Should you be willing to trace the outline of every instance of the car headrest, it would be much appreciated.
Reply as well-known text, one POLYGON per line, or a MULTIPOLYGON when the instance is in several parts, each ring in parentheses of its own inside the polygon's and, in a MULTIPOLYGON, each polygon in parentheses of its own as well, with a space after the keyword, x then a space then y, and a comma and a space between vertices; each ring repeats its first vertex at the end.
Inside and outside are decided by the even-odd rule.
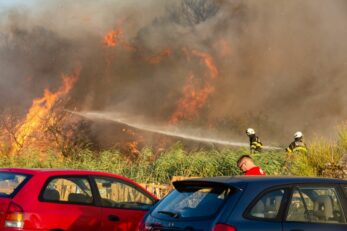
POLYGON ((68 196, 68 200, 69 202, 80 203, 90 203, 92 202, 91 197, 88 196, 83 194, 77 193, 70 193, 68 196))
POLYGON ((59 194, 58 190, 54 189, 46 188, 44 192, 43 197, 45 200, 52 201, 59 201, 60 199, 60 192, 59 194))
POLYGON ((264 202, 263 202, 260 200, 259 200, 256 205, 252 208, 252 212, 257 213, 262 212, 260 213, 264 213, 265 207, 264 202))
POLYGON ((333 208, 332 199, 327 195, 320 195, 315 199, 314 206, 314 213, 318 218, 323 220, 327 220, 332 217, 333 217, 333 208))
POLYGON ((284 196, 273 196, 275 197, 270 197, 266 199, 266 203, 265 204, 266 210, 271 210, 278 211, 281 204, 282 198, 284 196))

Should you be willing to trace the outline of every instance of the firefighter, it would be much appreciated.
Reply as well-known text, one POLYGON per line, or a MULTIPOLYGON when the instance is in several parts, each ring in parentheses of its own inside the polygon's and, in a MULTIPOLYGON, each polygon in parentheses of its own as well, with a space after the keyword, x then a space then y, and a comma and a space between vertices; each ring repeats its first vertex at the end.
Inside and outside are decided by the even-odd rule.
POLYGON ((290 153, 307 153, 307 147, 303 140, 303 133, 299 131, 297 131, 294 135, 294 140, 286 149, 287 152, 290 153))
POLYGON ((261 152, 262 148, 262 143, 259 138, 255 133, 255 130, 251 128, 248 128, 246 131, 247 136, 249 137, 250 145, 250 152, 252 153, 257 152, 261 152))

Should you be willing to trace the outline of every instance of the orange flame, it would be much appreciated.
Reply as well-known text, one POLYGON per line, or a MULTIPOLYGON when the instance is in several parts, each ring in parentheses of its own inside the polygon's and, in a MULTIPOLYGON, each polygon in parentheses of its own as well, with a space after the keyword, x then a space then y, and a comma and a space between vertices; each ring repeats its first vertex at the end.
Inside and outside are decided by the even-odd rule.
POLYGON ((151 64, 159 64, 163 58, 168 57, 172 54, 172 50, 169 48, 167 48, 163 50, 158 54, 147 58, 145 59, 151 64))
POLYGON ((138 146, 145 141, 143 136, 138 134, 133 130, 129 128, 123 128, 122 131, 134 139, 136 139, 135 140, 127 142, 125 145, 125 146, 129 152, 130 153, 134 155, 138 155, 140 152, 138 146))
POLYGON ((125 41, 124 42, 123 33, 124 35, 123 29, 120 28, 115 30, 107 32, 104 37, 103 39, 103 43, 108 47, 112 47, 113 48, 119 45, 123 48, 128 50, 131 51, 136 51, 137 49, 135 46, 125 41))
POLYGON ((171 116, 169 122, 172 124, 176 124, 179 120, 184 119, 192 120, 193 118, 197 116, 197 110, 203 107, 207 100, 210 94, 214 92, 215 88, 211 85, 210 80, 215 79, 219 74, 218 68, 215 64, 214 59, 208 53, 195 50, 190 51, 186 48, 182 48, 182 54, 186 57, 188 61, 191 61, 191 56, 199 58, 209 71, 208 79, 207 77, 204 82, 206 83, 202 84, 195 80, 194 74, 191 74, 183 87, 182 96, 178 102, 176 108, 174 112, 171 116))
POLYGON ((126 145, 129 152, 134 155, 138 155, 140 152, 138 148, 138 142, 136 141, 130 141, 132 142, 128 142, 126 145))
MULTIPOLYGON (((114 48, 118 46, 121 46, 122 48, 131 52, 133 52, 137 51, 137 47, 127 42, 123 37, 123 29, 120 28, 115 30, 107 32, 103 38, 103 45, 104 43, 106 47, 110 48, 114 48)), ((112 53, 106 53, 106 62, 109 68, 109 65, 110 67, 112 63, 114 58, 114 54, 112 53)))
MULTIPOLYGON (((218 77, 219 71, 216 65, 212 56, 208 53, 196 50, 191 50, 185 47, 181 49, 183 55, 186 57, 188 61, 192 61, 194 57, 195 59, 199 59, 202 64, 208 69, 208 73, 205 77, 205 83, 201 83, 194 80, 194 73, 190 75, 186 83, 183 87, 182 92, 182 96, 178 102, 175 110, 171 116, 169 121, 173 124, 178 122, 178 120, 183 119, 193 119, 197 114, 197 109, 202 108, 204 105, 210 94, 214 93, 214 88, 209 81, 214 79, 218 77)), ((104 43, 109 46, 114 47, 118 44, 121 44, 122 47, 126 47, 130 46, 132 48, 128 43, 123 42, 121 37, 122 33, 122 29, 109 32, 104 39, 104 43)), ((172 51, 170 48, 166 48, 157 54, 143 59, 151 64, 159 64, 163 59, 172 55, 172 51)), ((222 45, 226 45, 224 42, 222 45)), ((140 51, 142 50, 134 49, 140 51)))
POLYGON ((190 120, 194 118, 197 114, 197 109, 202 108, 204 105, 209 95, 214 92, 214 87, 210 85, 207 82, 201 89, 197 89, 195 86, 194 81, 194 75, 190 75, 190 76, 187 81, 183 88, 183 96, 179 101, 175 111, 172 115, 170 119, 170 123, 172 124, 176 124, 179 120, 184 119, 188 119, 190 120))
POLYGON ((121 29, 116 29, 116 30, 108 32, 104 37, 103 41, 106 46, 111 47, 116 47, 119 43, 121 37, 123 33, 123 30, 121 29))
POLYGON ((219 72, 216 66, 212 57, 207 53, 199 51, 194 50, 193 49, 192 54, 200 58, 206 66, 210 72, 211 79, 212 78, 216 78, 218 76, 219 72))
POLYGON ((68 93, 72 88, 77 80, 79 74, 75 75, 67 76, 69 75, 63 75, 63 84, 55 93, 51 92, 47 89, 44 90, 44 95, 42 98, 34 99, 31 107, 27 115, 25 120, 21 124, 17 130, 15 135, 16 139, 16 143, 13 143, 11 153, 15 153, 22 147, 25 142, 33 133, 38 131, 42 131, 44 127, 42 123, 43 119, 47 119, 48 114, 57 101, 59 99, 68 94, 68 93))

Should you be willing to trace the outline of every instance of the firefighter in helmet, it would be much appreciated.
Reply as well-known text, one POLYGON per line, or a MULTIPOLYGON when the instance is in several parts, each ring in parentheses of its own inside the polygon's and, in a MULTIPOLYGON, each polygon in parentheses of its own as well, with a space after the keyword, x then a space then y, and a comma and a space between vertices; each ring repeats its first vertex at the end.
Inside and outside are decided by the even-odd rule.
POLYGON ((247 130, 246 128, 246 133, 249 138, 250 144, 250 152, 252 153, 257 152, 261 152, 262 148, 262 143, 259 138, 255 133, 255 130, 252 128, 248 128, 247 130))
POLYGON ((307 147, 303 140, 303 136, 302 132, 298 131, 294 134, 294 140, 286 149, 287 152, 290 153, 299 153, 297 152, 303 153, 307 153, 307 147))

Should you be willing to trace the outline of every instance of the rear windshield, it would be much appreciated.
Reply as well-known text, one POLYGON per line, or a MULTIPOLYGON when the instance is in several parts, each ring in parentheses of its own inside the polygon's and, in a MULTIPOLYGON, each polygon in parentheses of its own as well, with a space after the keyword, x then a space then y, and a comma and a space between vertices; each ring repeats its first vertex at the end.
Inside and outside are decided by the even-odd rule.
POLYGON ((173 191, 159 203, 159 205, 154 209, 152 214, 155 216, 166 216, 179 219, 180 218, 185 218, 206 217, 213 216, 224 203, 232 192, 233 190, 225 186, 204 187, 194 186, 186 186, 177 190, 177 189, 173 191))
POLYGON ((0 172, 0 197, 10 197, 14 196, 14 195, 22 185, 26 182, 29 177, 29 175, 20 174, 16 173, 8 172, 0 172))

